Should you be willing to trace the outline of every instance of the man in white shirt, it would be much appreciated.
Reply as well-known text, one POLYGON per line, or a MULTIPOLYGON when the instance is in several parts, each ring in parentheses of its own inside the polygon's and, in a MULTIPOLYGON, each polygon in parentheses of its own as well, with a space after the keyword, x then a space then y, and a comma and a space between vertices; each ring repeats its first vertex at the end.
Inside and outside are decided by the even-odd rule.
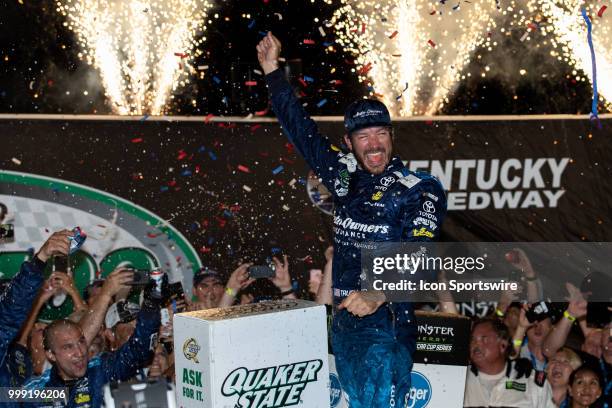
POLYGON ((464 400, 464 407, 504 407, 527 408, 554 408, 550 385, 545 381, 541 384, 536 383, 530 362, 525 359, 509 360, 510 344, 510 337, 507 327, 499 320, 486 320, 478 321, 473 327, 470 342, 470 352, 471 366, 467 376, 464 400))

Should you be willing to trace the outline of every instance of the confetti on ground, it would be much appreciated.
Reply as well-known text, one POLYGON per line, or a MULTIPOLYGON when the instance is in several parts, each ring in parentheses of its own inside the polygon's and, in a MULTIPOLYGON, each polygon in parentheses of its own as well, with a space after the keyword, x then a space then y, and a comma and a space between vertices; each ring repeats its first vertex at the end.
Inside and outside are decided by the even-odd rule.
POLYGON ((15 164, 17 165, 21 165, 22 164, 21 160, 18 159, 14 157, 10 160, 15 164))
POLYGON ((389 37, 389 39, 394 39, 399 33, 396 29, 389 37))
POLYGON ((603 14, 607 8, 606 4, 605 6, 604 4, 599 10, 597 14, 597 16, 601 18, 603 15, 603 14))
POLYGON ((284 170, 284 166, 280 165, 279 166, 272 170, 272 172, 275 176, 276 175, 283 171, 284 170))

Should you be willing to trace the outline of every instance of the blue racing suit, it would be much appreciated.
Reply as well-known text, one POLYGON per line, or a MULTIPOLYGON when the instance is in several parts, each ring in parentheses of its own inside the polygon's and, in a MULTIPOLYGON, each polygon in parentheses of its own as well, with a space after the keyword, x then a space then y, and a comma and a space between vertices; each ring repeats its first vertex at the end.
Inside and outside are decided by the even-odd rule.
POLYGON ((20 386, 23 382, 27 373, 31 371, 31 365, 27 351, 18 345, 12 343, 27 318, 38 292, 44 281, 44 274, 45 263, 35 258, 31 261, 24 262, 19 273, 14 277, 5 291, 0 296, 0 387, 20 386))
POLYGON ((391 399, 402 402, 410 389, 410 374, 417 333, 413 306, 409 303, 385 303, 373 314, 360 318, 336 307, 349 293, 361 289, 361 250, 370 242, 382 242, 429 241, 437 238, 446 212, 446 197, 440 182, 430 174, 409 171, 399 158, 393 157, 383 174, 375 175, 361 168, 353 154, 343 152, 331 144, 327 137, 320 134, 316 124, 304 110, 281 70, 276 70, 266 76, 273 109, 286 135, 333 195, 335 204, 333 274, 334 317, 332 327, 332 346, 341 383, 349 398, 351 408, 389 407, 391 399))
POLYGON ((102 353, 89 361, 85 375, 77 380, 66 382, 60 377, 55 366, 45 371, 41 376, 30 379, 23 387, 27 390, 32 390, 53 387, 67 387, 68 391, 65 400, 57 400, 48 402, 28 403, 27 408, 97 408, 101 407, 104 399, 103 386, 109 382, 120 381, 125 381, 135 376, 140 368, 145 366, 152 359, 158 331, 160 324, 160 312, 159 307, 143 307, 138 316, 135 331, 128 341, 115 352, 111 353, 102 353))

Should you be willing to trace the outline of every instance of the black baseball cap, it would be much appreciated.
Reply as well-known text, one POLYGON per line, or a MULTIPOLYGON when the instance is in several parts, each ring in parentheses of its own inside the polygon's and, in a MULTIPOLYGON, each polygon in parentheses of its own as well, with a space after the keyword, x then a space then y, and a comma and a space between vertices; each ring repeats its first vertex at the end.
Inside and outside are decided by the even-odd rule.
POLYGON ((198 286, 204 279, 212 277, 219 281, 219 282, 223 284, 224 280, 220 273, 214 270, 206 268, 202 268, 194 275, 193 280, 193 286, 194 288, 198 286))
POLYGON ((349 135, 358 130, 370 127, 379 126, 389 127, 392 125, 389 112, 385 104, 377 100, 369 99, 360 99, 350 104, 345 112, 344 120, 345 130, 349 135))

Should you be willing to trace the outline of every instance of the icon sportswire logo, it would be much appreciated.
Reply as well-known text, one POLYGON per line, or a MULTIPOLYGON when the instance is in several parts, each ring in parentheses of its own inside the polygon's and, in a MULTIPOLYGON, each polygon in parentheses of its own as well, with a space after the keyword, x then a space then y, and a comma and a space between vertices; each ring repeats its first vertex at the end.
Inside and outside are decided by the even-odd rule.
POLYGON ((222 386, 222 394, 227 397, 238 396, 235 408, 259 408, 264 407, 269 408, 282 407, 299 404, 301 395, 308 383, 317 381, 319 372, 323 365, 322 359, 313 360, 252 370, 242 367, 233 370, 225 379, 222 386))

